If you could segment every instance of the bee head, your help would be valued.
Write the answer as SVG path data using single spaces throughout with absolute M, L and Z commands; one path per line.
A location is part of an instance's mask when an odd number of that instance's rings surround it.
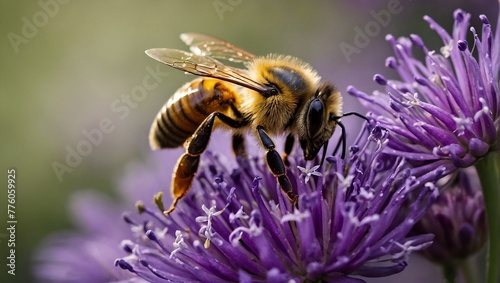
M 338 117 L 341 115 L 342 101 L 342 97 L 336 88 L 332 84 L 323 83 L 317 90 L 314 97 L 307 101 L 298 118 L 298 138 L 306 160 L 311 160 L 316 156 L 318 152 L 329 140 L 333 134 L 336 126 Z

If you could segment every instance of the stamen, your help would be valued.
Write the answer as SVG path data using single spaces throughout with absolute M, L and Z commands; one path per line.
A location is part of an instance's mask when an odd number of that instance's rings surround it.
M 237 219 L 241 219 L 245 220 L 249 218 L 251 218 L 243 211 L 243 207 L 242 205 L 236 213 L 231 212 L 229 216 L 230 223 L 232 223 Z
M 300 212 L 298 209 L 294 209 L 294 211 L 293 213 L 289 213 L 285 215 L 281 218 L 280 223 L 291 222 L 289 221 L 301 222 L 305 219 L 311 217 L 311 214 L 309 210 L 305 210 L 304 212 Z
M 341 174 L 339 172 L 335 172 L 336 176 L 337 175 L 339 182 L 339 188 L 341 188 L 343 193 L 350 187 L 355 176 L 353 175 L 349 175 L 345 177 Z
M 301 173 L 299 177 L 305 176 L 304 181 L 306 183 L 307 183 L 312 175 L 317 176 L 322 176 L 324 175 L 320 172 L 315 171 L 321 166 L 319 165 L 313 166 L 311 169 L 310 165 L 311 167 L 311 161 L 307 161 L 306 166 L 305 168 L 300 166 L 297 166 L 297 167 L 301 172 Z
M 186 244 L 181 231 L 179 230 L 178 230 L 175 232 L 176 238 L 173 243 L 174 249 L 170 254 L 170 259 L 172 259 L 175 255 L 177 253 L 183 249 L 188 248 L 187 244 Z
M 261 234 L 264 228 L 259 226 L 260 220 L 257 218 L 260 218 L 260 214 L 256 211 L 253 211 L 251 215 L 249 223 L 249 227 L 247 227 L 241 226 L 233 230 L 229 236 L 229 240 L 233 246 L 235 246 L 239 245 L 239 241 L 240 241 L 244 233 L 248 234 L 250 236 L 255 237 Z
M 455 117 L 453 116 L 452 118 L 456 124 L 456 128 L 454 131 L 458 136 L 462 136 L 465 132 L 466 129 L 471 129 L 472 122 L 473 122 L 471 118 L 469 117 L 465 118 Z
M 448 44 L 440 48 L 440 52 L 445 58 L 449 58 L 453 49 L 453 40 L 451 40 Z
M 200 223 L 203 222 L 207 222 L 207 224 L 206 225 L 202 225 L 199 231 L 199 235 L 201 235 L 205 236 L 206 240 L 204 246 L 205 248 L 209 248 L 210 244 L 210 242 L 215 235 L 217 234 L 213 229 L 212 225 L 212 221 L 213 217 L 217 216 L 223 213 L 224 209 L 218 211 L 214 210 L 216 209 L 215 203 L 209 210 L 205 205 L 202 205 L 202 209 L 206 214 L 206 216 L 200 216 L 196 217 L 195 221 Z
M 362 220 L 358 220 L 360 219 L 356 216 L 356 203 L 352 202 L 348 202 L 350 203 L 346 203 L 346 215 L 351 223 L 356 227 L 359 227 L 366 224 L 377 221 L 380 219 L 380 215 L 376 214 L 364 216 Z
M 479 100 L 481 102 L 482 106 L 481 110 L 478 111 L 474 116 L 474 121 L 478 121 L 481 116 L 484 115 L 490 115 L 490 110 L 486 101 L 484 98 L 480 97 Z

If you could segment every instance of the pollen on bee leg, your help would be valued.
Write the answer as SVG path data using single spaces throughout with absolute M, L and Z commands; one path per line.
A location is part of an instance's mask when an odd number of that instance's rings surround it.
M 170 214 L 175 208 L 179 200 L 183 198 L 187 193 L 190 188 L 193 179 L 195 175 L 193 174 L 185 178 L 176 174 L 175 173 L 174 178 L 172 184 L 171 190 L 172 196 L 174 200 L 171 206 L 168 210 L 163 212 L 166 215 Z
M 173 183 L 172 181 L 172 196 L 174 199 L 174 201 L 168 210 L 164 211 L 163 210 L 163 214 L 168 215 L 173 212 L 178 203 L 180 199 L 184 197 L 188 191 L 194 176 L 195 175 L 185 179 L 175 178 Z
M 171 190 L 172 196 L 174 200 L 170 208 L 162 213 L 168 215 L 173 212 L 179 200 L 183 198 L 187 193 L 191 186 L 191 184 L 198 168 L 199 162 L 199 155 L 191 155 L 188 153 L 184 153 L 179 159 L 174 172 L 172 181 L 171 186 Z

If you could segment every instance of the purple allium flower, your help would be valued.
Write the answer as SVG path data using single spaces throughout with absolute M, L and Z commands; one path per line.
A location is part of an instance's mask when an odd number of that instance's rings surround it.
M 404 37 L 396 39 L 389 34 L 386 38 L 393 48 L 396 56 L 386 59 L 386 66 L 396 71 L 402 80 L 389 80 L 377 73 L 373 80 L 386 88 L 386 92 L 375 91 L 371 96 L 351 86 L 347 89 L 349 93 L 359 98 L 371 112 L 370 116 L 391 131 L 391 138 L 385 152 L 412 160 L 414 165 L 430 164 L 436 167 L 445 165 L 447 172 L 473 165 L 476 161 L 490 152 L 497 151 L 500 145 L 500 97 L 498 81 L 498 74 L 500 62 L 500 29 L 494 35 L 489 21 L 484 15 L 480 16 L 483 26 L 479 36 L 474 28 L 469 28 L 474 39 L 468 42 L 467 37 L 470 15 L 458 9 L 454 14 L 455 23 L 451 35 L 443 28 L 428 16 L 424 18 L 442 39 L 444 46 L 438 51 L 430 50 L 418 35 L 413 34 L 408 38 Z M 416 49 L 422 51 L 425 59 L 422 61 L 412 54 Z M 472 55 L 477 52 L 477 59 Z
M 387 130 L 376 126 L 367 139 L 367 134 L 360 135 L 356 146 L 351 147 L 351 156 L 345 162 L 335 157 L 327 157 L 328 163 L 322 170 L 298 158 L 299 152 L 292 154 L 288 175 L 299 196 L 298 207 L 294 207 L 282 192 L 261 158 L 238 160 L 238 167 L 231 169 L 224 155 L 206 152 L 201 160 L 200 168 L 190 191 L 172 214 L 165 217 L 161 203 L 156 209 L 138 203 L 140 215 L 124 217 L 134 231 L 132 240 L 123 240 L 122 247 L 130 255 L 116 260 L 115 264 L 151 282 L 304 282 L 308 281 L 365 282 L 352 276 L 381 277 L 402 271 L 406 267 L 409 253 L 426 247 L 431 243 L 432 235 L 407 236 L 410 229 L 423 216 L 438 193 L 432 182 L 441 178 L 441 168 L 418 178 L 411 176 L 402 158 L 394 158 L 381 153 L 387 142 Z M 405 217 L 399 217 L 405 208 L 401 205 L 411 198 L 412 204 Z
M 440 194 L 435 202 L 427 213 L 415 226 L 412 231 L 413 234 L 424 234 L 431 233 L 435 235 L 433 243 L 430 247 L 422 251 L 425 256 L 431 260 L 447 266 L 456 266 L 469 257 L 481 249 L 485 244 L 487 239 L 484 200 L 480 183 L 477 173 L 473 167 L 460 170 L 448 180 L 441 180 L 448 182 L 445 185 L 446 189 Z
M 122 212 L 122 207 L 116 204 L 103 194 L 95 191 L 86 190 L 75 193 L 69 203 L 73 213 L 76 224 L 85 230 L 80 232 L 61 232 L 52 235 L 45 240 L 37 254 L 35 273 L 40 282 L 58 282 L 62 283 L 71 282 L 77 283 L 100 282 L 145 282 L 142 279 L 112 267 L 113 260 L 124 253 L 117 248 L 121 237 L 126 234 L 128 227 L 116 221 Z
M 112 200 L 103 193 L 91 189 L 75 192 L 68 203 L 71 220 L 78 230 L 56 233 L 51 235 L 43 241 L 35 256 L 34 272 L 39 282 L 71 282 L 78 283 L 101 282 L 144 282 L 146 281 L 128 272 L 115 268 L 112 263 L 118 257 L 127 255 L 120 247 L 121 240 L 130 234 L 130 226 L 120 220 L 124 210 L 128 209 L 140 198 L 149 197 L 169 183 L 169 176 L 163 173 L 173 170 L 174 163 L 168 162 L 174 156 L 180 154 L 180 150 L 173 151 L 158 153 L 148 159 L 147 163 L 136 163 L 128 165 L 123 177 L 119 179 L 116 194 L 120 196 L 121 200 Z

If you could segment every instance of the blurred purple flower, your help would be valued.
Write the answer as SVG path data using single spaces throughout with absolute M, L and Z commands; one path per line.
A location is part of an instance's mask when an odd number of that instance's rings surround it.
M 373 80 L 386 88 L 386 92 L 375 91 L 371 96 L 351 86 L 347 88 L 349 93 L 360 98 L 362 102 L 371 112 L 369 116 L 391 131 L 391 137 L 385 153 L 404 157 L 417 165 L 429 164 L 435 168 L 445 166 L 447 172 L 473 165 L 477 160 L 491 152 L 499 150 L 500 142 L 500 97 L 498 81 L 498 74 L 500 63 L 500 29 L 494 35 L 489 21 L 483 14 L 480 18 L 483 24 L 481 37 L 472 27 L 473 43 L 469 44 L 466 38 L 469 25 L 470 15 L 458 9 L 454 14 L 455 24 L 451 35 L 428 16 L 424 18 L 443 40 L 444 45 L 439 52 L 430 51 L 418 35 L 412 34 L 409 38 L 403 37 L 397 40 L 391 35 L 387 36 L 387 40 L 394 47 L 395 57 L 389 57 L 386 61 L 386 66 L 396 71 L 402 80 L 388 80 L 378 73 Z M 422 61 L 413 55 L 414 47 L 423 51 L 426 60 Z M 474 48 L 477 52 L 477 60 L 472 53 Z
M 422 251 L 425 256 L 433 261 L 445 266 L 456 266 L 464 260 L 478 252 L 485 245 L 487 238 L 484 201 L 479 178 L 474 168 L 460 169 L 454 176 L 450 176 L 449 180 L 444 179 L 444 190 L 427 213 L 415 226 L 412 231 L 412 234 L 424 234 L 431 233 L 435 235 L 433 243 L 430 247 Z
M 61 232 L 49 236 L 42 244 L 35 257 L 34 274 L 40 282 L 71 282 L 78 283 L 101 282 L 145 282 L 144 280 L 130 273 L 114 268 L 113 263 L 117 257 L 126 255 L 120 247 L 121 240 L 130 234 L 130 227 L 120 220 L 124 211 L 130 208 L 138 198 L 149 197 L 169 183 L 169 176 L 163 172 L 171 172 L 173 165 L 166 161 L 171 159 L 171 155 L 179 155 L 180 151 L 160 152 L 149 159 L 147 164 L 130 164 L 126 170 L 125 176 L 119 180 L 117 194 L 121 197 L 120 201 L 113 201 L 104 194 L 94 190 L 79 191 L 72 195 L 68 205 L 72 222 L 79 231 Z
M 441 168 L 418 178 L 410 176 L 403 160 L 381 154 L 387 142 L 387 130 L 376 126 L 367 139 L 366 132 L 351 149 L 352 156 L 345 162 L 334 157 L 328 157 L 328 169 L 319 172 L 301 159 L 294 159 L 301 154 L 292 155 L 288 175 L 299 195 L 298 208 L 292 206 L 261 159 L 239 160 L 239 166 L 231 170 L 221 155 L 206 152 L 192 188 L 174 212 L 168 216 L 162 215 L 162 210 L 139 204 L 140 215 L 124 217 L 134 232 L 131 240 L 124 240 L 121 247 L 130 254 L 115 261 L 116 265 L 150 282 L 299 282 L 310 281 L 365 282 L 352 276 L 381 277 L 402 271 L 406 267 L 409 253 L 426 247 L 431 243 L 432 235 L 407 236 L 410 229 L 423 216 L 438 192 L 431 182 L 441 178 Z M 409 194 L 415 195 L 410 211 L 402 218 L 398 217 Z
M 77 283 L 100 282 L 144 282 L 143 280 L 112 267 L 112 263 L 115 258 L 124 254 L 118 248 L 118 244 L 122 235 L 126 235 L 129 228 L 116 220 L 122 214 L 122 208 L 114 203 L 106 196 L 95 191 L 88 190 L 75 193 L 69 203 L 77 224 L 84 231 L 76 232 L 62 232 L 52 235 L 43 242 L 41 250 L 37 253 L 35 274 L 41 282 L 73 282 Z

